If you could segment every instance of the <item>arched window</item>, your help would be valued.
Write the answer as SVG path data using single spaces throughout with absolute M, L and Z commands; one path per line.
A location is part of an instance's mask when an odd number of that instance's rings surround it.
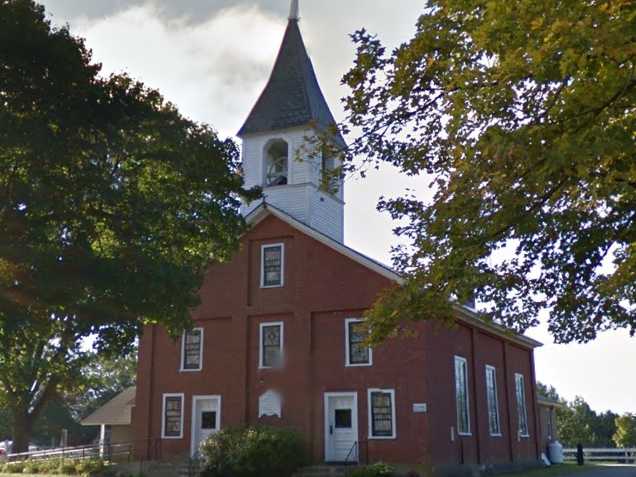
M 285 185 L 289 184 L 288 183 L 289 155 L 289 147 L 286 141 L 280 139 L 276 139 L 269 142 L 265 149 L 265 175 L 264 182 L 266 187 Z

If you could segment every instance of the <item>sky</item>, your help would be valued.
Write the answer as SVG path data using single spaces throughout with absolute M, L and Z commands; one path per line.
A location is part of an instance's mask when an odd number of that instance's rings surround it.
M 56 25 L 69 25 L 73 33 L 84 38 L 106 74 L 125 72 L 158 90 L 185 115 L 195 120 L 209 124 L 223 136 L 235 136 L 266 83 L 283 35 L 289 8 L 288 0 L 41 0 Z M 302 32 L 324 93 L 338 122 L 345 117 L 340 99 L 349 92 L 339 81 L 353 63 L 354 51 L 349 35 L 362 27 L 379 36 L 387 46 L 394 47 L 409 39 L 415 31 L 415 23 L 423 8 L 424 0 L 300 0 Z M 537 380 L 556 387 L 560 394 L 570 400 L 580 394 L 596 411 L 636 412 L 636 380 L 633 376 L 636 363 L 636 339 L 621 331 L 603 333 L 590 344 L 555 345 L 544 326 L 531 330 L 526 334 L 546 344 L 536 351 Z M 346 181 L 345 243 L 387 264 L 391 261 L 390 249 L 397 242 L 391 231 L 395 225 L 388 215 L 377 212 L 375 206 L 381 196 L 400 196 L 407 188 L 416 189 L 421 197 L 428 194 L 424 179 L 406 178 L 391 168 L 386 167 L 363 178 L 353 178 Z

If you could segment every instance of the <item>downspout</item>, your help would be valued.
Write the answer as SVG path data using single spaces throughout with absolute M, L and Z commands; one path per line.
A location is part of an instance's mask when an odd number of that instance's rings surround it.
M 537 411 L 538 404 L 537 403 L 537 393 L 536 391 L 537 385 L 535 368 L 534 355 L 534 350 L 530 350 L 530 360 L 532 379 L 532 391 L 533 411 L 534 415 L 535 437 L 536 459 L 540 459 L 541 452 L 540 449 L 539 420 L 539 415 Z

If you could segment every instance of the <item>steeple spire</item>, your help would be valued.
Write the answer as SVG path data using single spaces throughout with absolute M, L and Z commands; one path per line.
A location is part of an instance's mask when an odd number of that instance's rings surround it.
M 298 22 L 298 8 L 299 0 L 292 0 L 290 18 L 279 53 L 269 80 L 264 90 L 238 134 L 239 138 L 248 134 L 268 132 L 303 126 L 312 126 L 324 132 L 337 125 L 321 90 L 312 64 L 303 41 Z M 345 147 L 344 139 L 338 134 L 333 139 L 339 147 Z
M 289 20 L 293 20 L 295 21 L 299 20 L 299 0 L 291 0 L 291 3 Z

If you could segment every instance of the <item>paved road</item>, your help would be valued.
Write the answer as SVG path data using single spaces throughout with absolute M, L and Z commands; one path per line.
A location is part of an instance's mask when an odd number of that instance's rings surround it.
M 574 475 L 577 477 L 636 477 L 636 467 L 630 466 L 604 466 L 604 467 L 587 472 L 580 473 Z

